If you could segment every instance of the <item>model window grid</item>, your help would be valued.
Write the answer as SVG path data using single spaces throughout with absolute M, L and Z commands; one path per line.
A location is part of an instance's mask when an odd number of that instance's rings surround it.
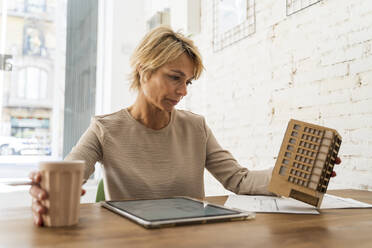
M 286 175 L 288 169 L 288 182 L 315 190 L 319 192 L 325 193 L 326 191 L 336 157 L 334 156 L 339 151 L 341 140 L 338 135 L 329 130 L 323 130 L 301 124 L 293 120 L 288 131 L 290 135 L 287 143 L 283 143 L 286 147 L 279 173 L 282 176 Z M 294 163 L 290 164 L 291 155 Z

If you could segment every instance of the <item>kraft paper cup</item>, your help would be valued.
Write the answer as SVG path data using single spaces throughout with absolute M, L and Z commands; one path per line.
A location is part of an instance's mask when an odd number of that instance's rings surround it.
M 47 192 L 48 198 L 42 202 L 48 209 L 47 213 L 42 215 L 44 226 L 55 227 L 77 225 L 79 218 L 79 213 L 81 192 L 85 163 L 84 161 L 55 161 L 51 162 L 39 162 L 39 169 L 41 173 L 41 188 Z

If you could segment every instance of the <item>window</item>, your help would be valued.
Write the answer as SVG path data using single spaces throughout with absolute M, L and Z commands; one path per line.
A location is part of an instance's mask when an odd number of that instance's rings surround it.
M 254 0 L 214 0 L 214 15 L 213 46 L 215 52 L 220 50 L 250 35 L 255 32 L 255 4 Z
M 46 0 L 25 0 L 25 12 L 40 13 L 41 13 L 46 11 Z
M 98 0 L 80 0 L 76 1 L 64 0 L 10 0 L 4 1 L 0 0 L 0 20 L 5 28 L 0 36 L 0 43 L 4 44 L 2 53 L 13 57 L 6 57 L 7 65 L 13 66 L 11 70 L 0 70 L 0 183 L 28 177 L 29 173 L 38 167 L 38 162 L 46 159 L 61 160 L 64 156 L 63 151 L 69 152 L 77 140 L 86 129 L 91 117 L 94 113 L 95 102 L 96 48 Z M 27 193 L 28 187 L 17 188 L 17 194 L 0 207 L 25 206 L 31 203 Z M 0 185 L 0 192 L 14 191 L 14 189 Z M 55 9 L 59 10 L 56 15 L 50 16 Z M 66 140 L 70 144 L 64 147 Z M 74 102 L 69 101 L 74 97 Z
M 162 11 L 159 11 L 154 15 L 147 21 L 147 29 L 150 30 L 160 25 L 170 25 L 170 10 L 171 9 L 167 8 Z
M 317 3 L 321 1 L 322 0 L 286 0 L 286 4 L 287 16 L 295 13 L 299 11 Z
M 23 52 L 24 55 L 37 56 L 45 56 L 46 54 L 45 42 L 44 35 L 41 30 L 35 27 L 31 26 L 25 26 L 24 31 Z
M 27 67 L 20 70 L 19 75 L 17 89 L 17 98 L 34 99 L 47 99 L 47 87 L 48 75 L 46 71 L 42 69 L 35 67 Z
M 15 13 L 23 13 L 25 9 L 24 6 L 24 0 L 12 0 L 7 2 L 8 10 L 11 14 L 12 12 Z

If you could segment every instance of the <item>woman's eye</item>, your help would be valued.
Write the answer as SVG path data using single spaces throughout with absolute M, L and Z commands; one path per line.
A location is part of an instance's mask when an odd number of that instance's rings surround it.
M 168 76 L 173 80 L 179 81 L 178 80 L 181 78 L 178 76 Z
M 170 75 L 167 76 L 172 80 L 177 82 L 178 83 L 182 83 L 184 82 L 180 76 Z M 186 84 L 187 85 L 191 85 L 192 83 L 191 81 L 187 81 Z

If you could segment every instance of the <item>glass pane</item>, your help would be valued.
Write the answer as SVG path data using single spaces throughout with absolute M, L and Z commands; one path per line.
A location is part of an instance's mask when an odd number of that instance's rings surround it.
M 40 91 L 39 93 L 40 95 L 40 99 L 46 99 L 47 95 L 47 73 L 45 71 L 41 70 L 40 73 L 39 87 Z
M 39 99 L 39 73 L 39 69 L 32 67 L 31 67 L 27 69 L 26 78 L 26 98 L 31 99 Z
M 40 13 L 45 11 L 46 4 L 46 0 L 25 0 L 26 4 L 26 10 L 27 12 L 31 12 Z M 49 2 L 51 2 L 50 0 Z
M 30 171 L 34 170 L 40 160 L 51 159 L 62 159 L 62 151 L 64 96 L 65 78 L 66 30 L 66 22 L 67 0 L 0 0 L 0 58 L 12 58 L 7 61 L 7 68 L 4 67 L 4 59 L 0 59 L 0 182 L 6 179 L 27 177 Z M 53 92 L 60 92 L 56 97 Z
M 218 24 L 219 32 L 224 33 L 238 25 L 244 22 L 247 18 L 247 1 L 245 0 L 221 0 L 219 1 Z
M 16 97 L 21 98 L 25 98 L 25 89 L 26 81 L 25 70 L 20 70 L 19 72 L 17 86 L 17 93 Z

